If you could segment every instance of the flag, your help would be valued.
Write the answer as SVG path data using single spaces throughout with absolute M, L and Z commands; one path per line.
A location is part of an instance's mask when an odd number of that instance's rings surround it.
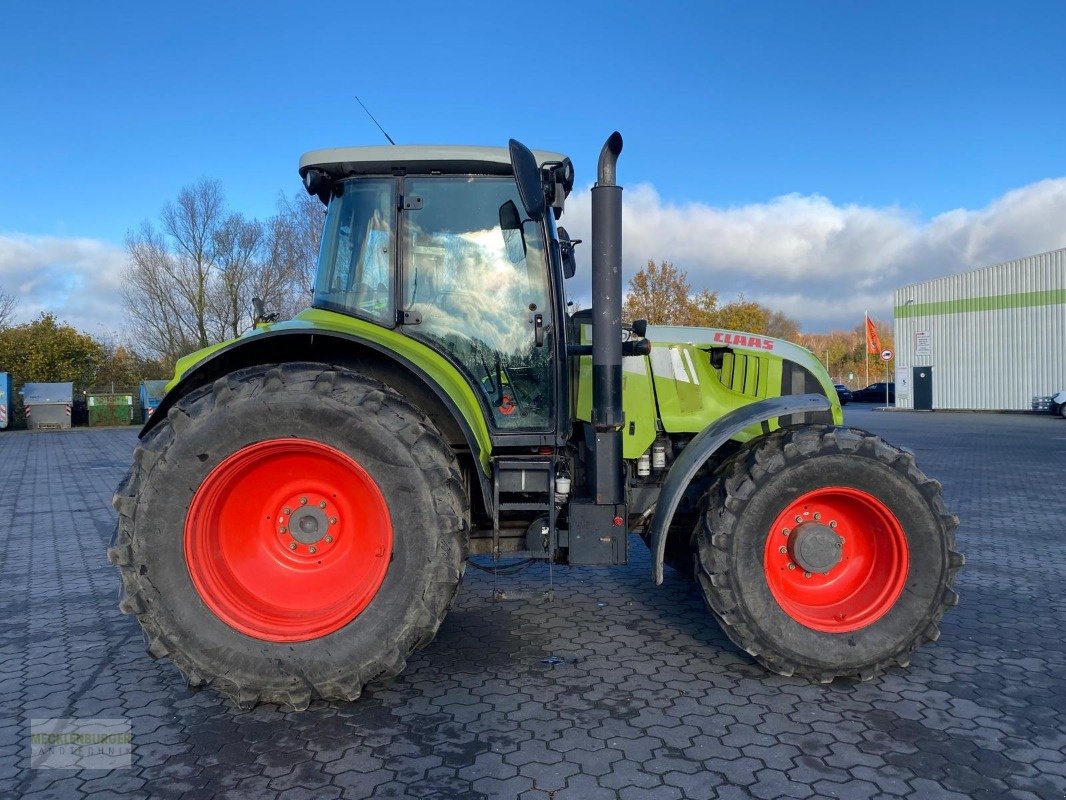
M 880 354 L 882 349 L 876 327 L 867 314 L 865 321 L 866 327 L 866 334 L 867 352 L 871 354 Z

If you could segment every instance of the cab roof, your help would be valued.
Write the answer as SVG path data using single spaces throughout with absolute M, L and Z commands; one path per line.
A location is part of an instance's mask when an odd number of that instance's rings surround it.
M 300 160 L 299 172 L 302 177 L 312 168 L 320 170 L 335 178 L 359 175 L 390 175 L 396 170 L 418 173 L 513 175 L 508 148 L 501 147 L 470 146 L 462 145 L 386 145 L 322 149 L 305 153 Z M 541 150 L 533 150 L 534 155 L 539 165 L 562 162 L 566 158 L 563 154 Z

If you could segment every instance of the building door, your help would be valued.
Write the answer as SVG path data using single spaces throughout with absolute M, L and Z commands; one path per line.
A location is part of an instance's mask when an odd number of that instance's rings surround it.
M 932 386 L 932 366 L 913 367 L 913 376 L 914 410 L 932 410 L 933 406 L 932 399 L 933 395 Z

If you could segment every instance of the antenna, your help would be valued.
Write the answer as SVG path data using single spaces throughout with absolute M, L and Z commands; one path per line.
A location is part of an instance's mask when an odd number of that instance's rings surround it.
M 382 133 L 391 145 L 395 145 L 395 142 L 378 122 L 357 95 L 355 98 L 359 104 Z

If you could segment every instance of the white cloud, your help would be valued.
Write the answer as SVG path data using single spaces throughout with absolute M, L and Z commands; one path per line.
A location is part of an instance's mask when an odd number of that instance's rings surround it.
M 980 210 L 956 209 L 924 221 L 895 207 L 838 206 L 823 196 L 788 195 L 760 203 L 722 209 L 699 203 L 674 204 L 663 200 L 650 184 L 626 187 L 624 194 L 624 263 L 626 280 L 649 259 L 666 259 L 687 270 L 694 287 L 717 289 L 725 300 L 741 293 L 795 317 L 808 332 L 855 325 L 866 308 L 881 319 L 890 317 L 891 291 L 898 286 L 1066 246 L 1066 178 L 1042 180 L 1007 193 Z M 127 326 L 120 297 L 121 275 L 126 262 L 125 248 L 94 239 L 20 235 L 0 233 L 0 289 L 15 294 L 20 301 L 16 319 L 25 322 L 45 310 L 90 333 L 120 332 Z M 587 304 L 590 242 L 588 189 L 574 191 L 562 221 L 584 244 L 577 247 L 580 269 L 571 292 Z
M 865 309 L 882 318 L 891 318 L 891 291 L 902 285 L 1066 246 L 1066 177 L 1041 181 L 1009 192 L 980 210 L 952 209 L 925 222 L 895 207 L 840 206 L 821 196 L 786 195 L 766 202 L 722 209 L 699 203 L 673 204 L 663 200 L 651 185 L 641 184 L 624 189 L 624 269 L 626 280 L 649 259 L 665 259 L 686 270 L 695 289 L 717 289 L 725 300 L 742 293 L 798 319 L 805 330 L 816 331 L 856 325 Z M 571 195 L 562 222 L 574 237 L 587 242 L 578 248 L 580 268 L 573 294 L 587 303 L 588 287 L 590 193 L 585 188 Z
M 12 234 L 0 234 L 0 290 L 15 295 L 19 302 L 15 317 L 16 322 L 29 321 L 43 312 L 54 313 L 59 319 L 96 336 L 121 332 L 126 324 L 120 295 L 121 275 L 126 263 L 125 248 L 94 239 Z

